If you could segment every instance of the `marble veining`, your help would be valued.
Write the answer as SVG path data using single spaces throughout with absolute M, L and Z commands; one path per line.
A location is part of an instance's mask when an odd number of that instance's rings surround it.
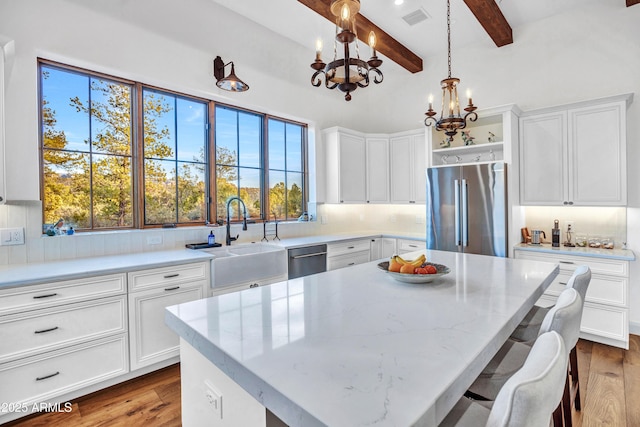
M 435 426 L 448 412 L 558 273 L 558 266 L 551 263 L 434 251 L 426 251 L 429 260 L 449 266 L 453 272 L 431 284 L 408 284 L 395 281 L 373 262 L 166 308 L 166 323 L 189 343 L 261 403 L 291 426 L 339 425 L 358 426 Z

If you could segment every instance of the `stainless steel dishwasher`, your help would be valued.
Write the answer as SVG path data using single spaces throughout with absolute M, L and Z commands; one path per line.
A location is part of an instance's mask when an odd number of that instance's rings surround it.
M 323 244 L 321 245 L 307 246 L 288 250 L 288 278 L 291 279 L 317 273 L 326 271 L 327 245 Z

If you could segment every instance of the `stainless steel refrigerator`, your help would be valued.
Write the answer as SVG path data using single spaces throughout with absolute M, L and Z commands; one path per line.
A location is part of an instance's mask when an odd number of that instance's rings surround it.
M 441 250 L 507 257 L 507 200 L 506 165 L 502 162 L 493 162 L 480 164 L 442 166 L 427 169 L 427 234 L 427 248 Z

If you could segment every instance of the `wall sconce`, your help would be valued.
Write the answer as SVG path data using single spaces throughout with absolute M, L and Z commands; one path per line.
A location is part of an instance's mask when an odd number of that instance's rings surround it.
M 214 76 L 217 81 L 216 85 L 221 89 L 234 92 L 243 92 L 248 90 L 249 86 L 235 75 L 234 65 L 233 61 L 226 64 L 218 55 L 214 60 L 213 64 L 214 72 Z M 229 75 L 225 77 L 224 74 L 224 68 L 229 65 L 231 65 L 231 71 Z

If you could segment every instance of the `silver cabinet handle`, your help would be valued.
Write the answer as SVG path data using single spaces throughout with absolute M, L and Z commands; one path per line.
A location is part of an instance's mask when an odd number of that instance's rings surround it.
M 35 334 L 39 334 L 53 331 L 59 329 L 57 326 L 52 328 L 47 329 L 39 330 L 34 331 Z
M 248 287 L 251 288 L 255 288 L 261 286 L 257 283 L 253 283 L 255 284 L 252 284 Z
M 565 286 L 568 284 L 565 282 L 560 282 L 558 283 Z
M 176 290 L 180 288 L 180 286 L 174 286 L 176 287 L 167 288 L 163 289 L 166 291 L 171 291 Z
M 559 263 L 566 264 L 574 264 L 574 262 L 568 261 L 559 261 Z
M 408 246 L 412 248 L 418 248 L 418 246 L 417 245 L 409 244 Z
M 53 294 L 49 294 L 43 295 L 33 296 L 33 299 L 39 299 L 53 297 L 59 295 L 56 293 L 51 293 Z
M 304 258 L 308 257 L 319 256 L 327 254 L 326 250 L 325 252 L 321 252 L 308 254 L 302 255 L 292 256 L 289 258 L 295 259 Z
M 347 247 L 347 249 L 353 249 L 356 247 L 352 246 L 348 246 L 350 247 Z
M 454 182 L 454 227 L 456 247 L 461 245 L 460 231 L 460 186 L 459 181 L 457 178 Z
M 58 372 L 57 370 L 55 373 L 41 377 L 37 377 L 36 380 L 36 381 L 40 381 L 56 376 L 60 374 L 59 370 Z
M 461 199 L 462 221 L 462 246 L 469 246 L 468 225 L 468 188 L 466 179 L 462 179 L 461 190 Z
M 356 265 L 355 264 L 355 262 L 351 262 L 353 263 L 349 263 L 348 266 Z
M 177 277 L 179 276 L 179 273 L 176 273 L 174 274 L 165 275 L 164 277 L 165 279 Z

